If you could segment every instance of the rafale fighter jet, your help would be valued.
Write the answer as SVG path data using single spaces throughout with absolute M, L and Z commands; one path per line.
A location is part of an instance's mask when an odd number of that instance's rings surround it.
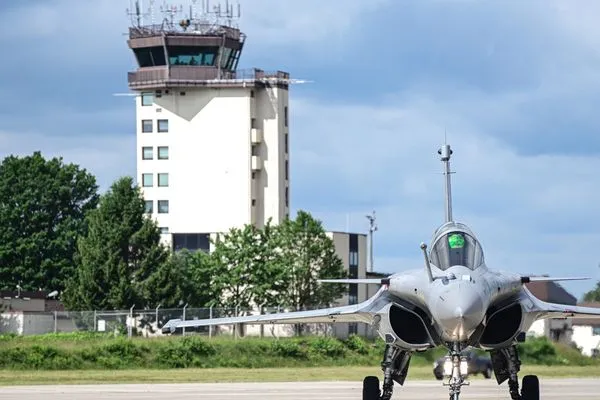
M 255 324 L 332 323 L 362 322 L 371 325 L 386 343 L 382 365 L 383 385 L 376 376 L 366 377 L 363 382 L 363 400 L 391 400 L 394 382 L 404 385 L 412 354 L 440 346 L 448 348 L 444 369 L 451 400 L 458 400 L 462 386 L 467 384 L 467 362 L 461 354 L 466 348 L 479 348 L 490 352 L 495 376 L 499 385 L 507 380 L 510 395 L 512 400 L 539 400 L 539 381 L 535 375 L 524 376 L 520 392 L 518 377 L 520 365 L 516 344 L 525 339 L 525 333 L 537 319 L 600 316 L 600 309 L 553 304 L 541 301 L 532 295 L 525 285 L 529 282 L 586 279 L 582 278 L 554 278 L 542 276 L 526 276 L 489 269 L 485 263 L 482 246 L 469 227 L 452 219 L 452 208 L 450 162 L 452 151 L 449 145 L 445 145 L 438 151 L 445 168 L 445 223 L 434 232 L 429 252 L 425 243 L 421 244 L 425 268 L 396 273 L 384 279 L 356 279 L 324 280 L 320 282 L 354 283 L 363 284 L 380 283 L 381 287 L 373 297 L 360 304 L 315 310 L 240 317 L 184 321 L 178 319 L 170 320 L 163 328 L 164 333 L 173 332 L 178 328 L 242 323 Z

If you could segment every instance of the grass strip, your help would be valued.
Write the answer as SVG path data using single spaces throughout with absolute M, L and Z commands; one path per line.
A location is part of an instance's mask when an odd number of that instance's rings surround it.
M 159 370 L 151 369 L 123 370 L 41 371 L 24 371 L 0 370 L 0 386 L 49 384 L 104 384 L 127 383 L 215 383 L 238 382 L 286 382 L 309 381 L 353 381 L 360 382 L 367 375 L 381 375 L 381 371 L 377 366 L 372 367 L 278 368 L 241 369 L 237 368 L 199 368 Z M 600 376 L 600 366 L 555 366 L 523 365 L 520 376 L 527 374 L 534 374 L 542 378 L 594 377 Z M 432 368 L 423 366 L 412 366 L 409 371 L 408 380 L 433 380 Z M 483 379 L 480 375 L 469 378 L 472 380 Z

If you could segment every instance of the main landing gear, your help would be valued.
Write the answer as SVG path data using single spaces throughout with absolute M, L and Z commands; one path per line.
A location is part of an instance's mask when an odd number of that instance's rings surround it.
M 539 381 L 536 375 L 523 376 L 521 394 L 519 389 L 518 373 L 521 365 L 516 346 L 490 351 L 494 370 L 498 385 L 508 380 L 509 392 L 512 400 L 539 400 Z M 367 376 L 363 382 L 363 400 L 390 400 L 392 396 L 394 381 L 402 386 L 406 378 L 409 364 L 412 353 L 387 344 L 383 361 L 381 365 L 384 373 L 384 379 L 381 391 L 378 376 Z M 450 379 L 443 385 L 449 387 L 449 400 L 459 400 L 460 393 L 462 386 L 469 385 L 466 381 L 468 370 L 466 360 L 459 355 L 462 350 L 462 343 L 453 343 L 452 348 L 444 364 L 444 375 Z
M 539 381 L 537 376 L 533 375 L 527 375 L 523 377 L 521 393 L 519 393 L 519 386 L 518 375 L 521 363 L 519 359 L 516 346 L 490 351 L 492 362 L 498 384 L 501 384 L 508 379 L 509 392 L 512 400 L 539 400 Z
M 384 373 L 384 379 L 381 391 L 380 389 L 379 380 L 377 376 L 367 376 L 363 382 L 363 391 L 362 400 L 390 400 L 392 396 L 394 382 L 403 385 L 407 375 L 410 360 L 411 356 L 411 352 L 403 350 L 393 346 L 386 345 L 384 356 L 381 366 Z

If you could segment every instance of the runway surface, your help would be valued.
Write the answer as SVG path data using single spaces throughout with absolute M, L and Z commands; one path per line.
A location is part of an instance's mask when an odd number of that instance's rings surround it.
M 105 399 L 117 400 L 184 399 L 221 400 L 225 399 L 256 400 L 284 399 L 289 400 L 311 399 L 361 400 L 362 387 L 360 382 L 292 382 L 290 383 L 240 383 L 202 384 L 144 384 L 49 386 L 17 386 L 0 388 L 0 399 L 39 400 L 58 399 L 63 400 L 70 399 L 96 400 Z M 590 400 L 600 398 L 600 379 L 541 379 L 541 398 L 545 400 L 556 399 L 565 399 Z M 438 399 L 448 400 L 448 390 L 439 381 L 416 381 L 407 383 L 404 387 L 396 386 L 393 399 L 411 400 Z M 492 380 L 476 380 L 462 390 L 461 399 L 510 399 L 506 384 L 499 386 Z

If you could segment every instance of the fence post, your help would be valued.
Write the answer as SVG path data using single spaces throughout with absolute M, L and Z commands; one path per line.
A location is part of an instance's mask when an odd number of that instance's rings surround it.
M 97 317 L 96 310 L 94 310 L 93 315 L 93 331 L 96 332 L 97 328 L 97 321 L 96 323 Z
M 212 312 L 213 308 L 212 305 L 209 309 L 209 319 L 212 319 L 213 314 Z M 209 325 L 209 340 L 212 336 L 212 325 Z
M 130 309 L 129 317 L 128 330 L 128 336 L 130 339 L 132 335 L 133 321 L 133 310 L 135 306 L 135 303 Z
M 158 308 L 159 309 L 161 305 L 160 303 L 156 308 L 155 313 L 156 326 L 157 332 L 158 332 L 160 328 L 159 327 Z
M 186 317 L 186 309 L 188 305 L 188 303 L 187 302 L 183 308 L 183 320 L 185 323 Z M 185 336 L 185 325 L 182 329 L 182 335 Z
M 260 324 L 259 326 L 260 330 L 260 337 L 263 338 L 264 338 L 264 324 Z M 264 304 L 260 306 L 259 310 L 259 314 L 262 315 L 264 314 Z
M 54 332 L 56 335 L 57 331 L 57 323 L 58 313 L 56 309 L 54 312 Z
M 239 324 L 234 324 L 234 339 L 237 339 L 238 337 L 238 330 Z M 239 316 L 238 305 L 236 305 L 235 310 L 235 317 L 237 317 Z

